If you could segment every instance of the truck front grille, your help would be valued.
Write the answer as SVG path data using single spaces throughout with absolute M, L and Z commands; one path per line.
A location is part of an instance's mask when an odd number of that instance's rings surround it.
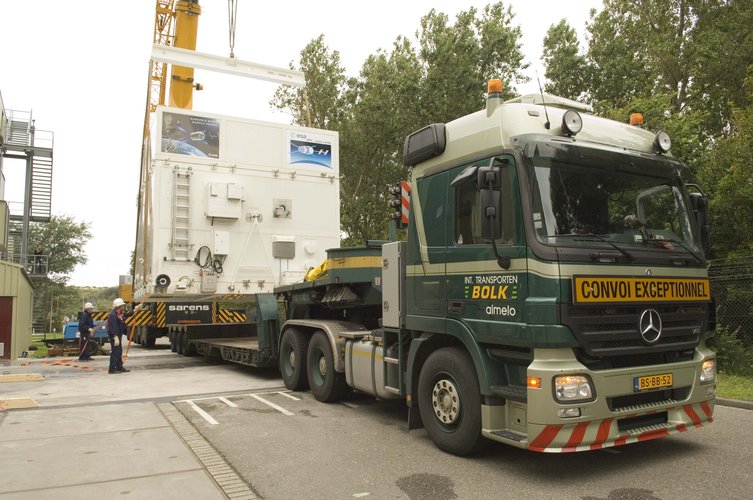
M 678 305 L 653 304 L 649 305 L 584 305 L 562 304 L 561 309 L 561 317 L 564 324 L 571 328 L 579 342 L 579 355 L 587 365 L 598 364 L 599 360 L 612 359 L 608 366 L 612 367 L 622 364 L 618 358 L 630 358 L 630 364 L 638 360 L 640 364 L 650 364 L 669 361 L 676 358 L 685 359 L 699 342 L 702 334 L 707 327 L 708 313 L 708 304 Z M 661 315 L 662 329 L 659 340 L 652 344 L 646 343 L 641 336 L 639 329 L 639 319 L 642 313 L 650 307 Z

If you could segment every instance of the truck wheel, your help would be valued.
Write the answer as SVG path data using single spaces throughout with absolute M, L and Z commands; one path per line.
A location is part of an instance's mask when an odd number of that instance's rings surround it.
M 175 335 L 176 343 L 176 350 L 177 354 L 183 355 L 184 353 L 184 348 L 185 346 L 184 341 L 185 333 L 181 331 L 177 331 Z
M 296 391 L 309 389 L 306 366 L 306 360 L 309 337 L 298 330 L 289 329 L 283 334 L 280 345 L 280 357 L 279 368 L 284 382 L 287 389 Z
M 335 372 L 333 351 L 328 338 L 323 332 L 317 331 L 312 337 L 308 347 L 307 362 L 308 381 L 312 393 L 317 400 L 323 402 L 334 402 L 344 398 L 347 388 L 344 373 Z
M 155 332 L 150 332 L 149 327 L 144 327 L 142 331 L 141 340 L 144 347 L 149 348 L 155 348 L 156 338 Z
M 184 332 L 182 336 L 183 348 L 183 354 L 186 356 L 194 356 L 196 353 L 196 349 L 195 344 L 190 343 L 188 332 Z
M 479 450 L 484 445 L 484 439 L 481 433 L 481 401 L 479 385 L 473 362 L 465 352 L 458 348 L 442 348 L 432 353 L 425 362 L 420 373 L 418 387 L 419 409 L 421 417 L 428 434 L 437 447 L 449 453 L 460 456 L 467 455 Z

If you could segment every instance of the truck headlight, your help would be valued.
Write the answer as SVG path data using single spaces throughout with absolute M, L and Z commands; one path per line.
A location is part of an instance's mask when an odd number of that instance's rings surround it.
M 701 367 L 700 378 L 700 383 L 709 383 L 715 381 L 716 371 L 716 359 L 710 359 L 704 361 Z
M 594 392 L 592 388 L 590 379 L 584 375 L 564 375 L 555 377 L 554 382 L 554 392 L 556 399 L 560 402 L 584 401 L 594 399 Z

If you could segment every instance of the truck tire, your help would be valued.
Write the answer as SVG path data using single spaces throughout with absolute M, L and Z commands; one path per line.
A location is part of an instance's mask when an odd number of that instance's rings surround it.
M 279 369 L 284 382 L 287 389 L 298 391 L 309 389 L 308 378 L 306 367 L 306 360 L 309 341 L 309 337 L 298 330 L 292 329 L 287 329 L 283 335 L 280 344 L 280 350 Z
M 335 372 L 333 351 L 328 338 L 323 332 L 317 331 L 311 338 L 306 359 L 309 385 L 312 393 L 317 400 L 323 402 L 334 402 L 342 399 L 345 395 L 348 387 L 346 383 L 344 373 Z
M 156 336 L 155 332 L 150 331 L 150 327 L 143 327 L 142 331 L 141 340 L 144 347 L 149 348 L 154 348 L 156 343 Z
M 420 371 L 418 386 L 419 411 L 424 425 L 429 436 L 438 448 L 455 455 L 464 456 L 480 450 L 486 442 L 481 433 L 481 399 L 479 385 L 473 362 L 464 350 L 456 347 L 439 349 L 429 356 Z
M 184 341 L 185 333 L 181 331 L 179 331 L 175 333 L 176 345 L 176 350 L 177 354 L 182 355 L 184 354 L 184 348 L 185 346 Z
M 169 331 L 168 336 L 170 343 L 170 348 L 173 353 L 177 352 L 177 347 L 176 334 L 175 330 L 171 328 Z

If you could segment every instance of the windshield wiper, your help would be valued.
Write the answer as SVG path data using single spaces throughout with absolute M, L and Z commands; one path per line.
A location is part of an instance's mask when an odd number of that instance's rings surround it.
M 647 243 L 650 242 L 657 242 L 659 243 L 663 242 L 672 243 L 676 244 L 686 251 L 693 257 L 694 257 L 699 264 L 704 265 L 704 262 L 702 258 L 692 250 L 691 250 L 689 246 L 678 240 L 673 238 L 665 239 L 651 238 L 643 241 Z M 668 249 L 670 248 L 664 247 Z
M 580 234 L 576 233 L 570 233 L 566 234 L 562 234 L 547 236 L 550 237 L 572 237 L 574 241 L 584 241 L 586 242 L 595 240 L 601 242 L 606 243 L 621 253 L 624 257 L 630 261 L 636 260 L 631 254 L 611 241 L 599 235 L 592 233 L 584 233 Z M 596 260 L 607 255 L 594 252 L 591 255 L 592 260 Z M 585 238 L 579 238 L 581 237 L 587 237 Z M 593 238 L 591 239 L 585 239 L 587 238 Z

